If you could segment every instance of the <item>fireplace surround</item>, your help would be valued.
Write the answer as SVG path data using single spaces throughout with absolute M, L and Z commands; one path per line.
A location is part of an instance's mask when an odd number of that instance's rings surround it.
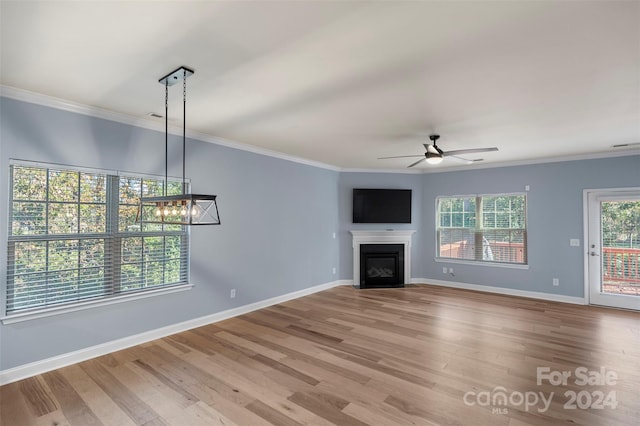
M 404 244 L 360 244 L 360 288 L 383 288 L 404 287 Z
M 410 282 L 411 278 L 411 238 L 415 230 L 406 230 L 360 231 L 352 230 L 353 240 L 353 287 L 360 288 L 401 287 Z M 371 269 L 371 275 L 367 276 L 366 270 Z

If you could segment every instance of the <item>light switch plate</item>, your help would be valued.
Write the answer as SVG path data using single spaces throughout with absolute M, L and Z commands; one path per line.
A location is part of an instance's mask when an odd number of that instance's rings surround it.
M 570 239 L 570 246 L 575 247 L 579 247 L 580 245 L 580 240 L 578 239 Z

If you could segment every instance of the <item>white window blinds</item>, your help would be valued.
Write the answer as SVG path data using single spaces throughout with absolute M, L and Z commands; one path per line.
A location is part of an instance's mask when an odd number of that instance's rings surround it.
M 188 283 L 189 253 L 188 229 L 178 225 L 141 225 L 135 222 L 138 198 L 142 196 L 163 195 L 164 179 L 120 175 L 96 171 L 79 170 L 65 167 L 21 164 L 10 165 L 10 182 L 9 225 L 6 298 L 6 314 L 21 312 L 138 292 Z M 181 193 L 181 182 L 169 182 L 168 194 Z

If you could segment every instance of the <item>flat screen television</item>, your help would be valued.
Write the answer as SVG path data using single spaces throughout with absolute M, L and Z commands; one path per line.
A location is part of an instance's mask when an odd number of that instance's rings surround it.
M 353 188 L 353 223 L 411 223 L 411 205 L 412 193 L 410 189 L 365 189 Z

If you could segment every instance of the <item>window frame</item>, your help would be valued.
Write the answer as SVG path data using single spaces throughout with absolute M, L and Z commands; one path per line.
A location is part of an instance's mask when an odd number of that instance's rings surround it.
M 165 225 L 161 225 L 159 230 L 149 230 L 125 231 L 120 229 L 120 210 L 121 206 L 120 179 L 124 177 L 132 179 L 147 179 L 164 183 L 164 176 L 46 163 L 11 159 L 9 163 L 9 202 L 7 208 L 7 257 L 3 260 L 7 268 L 2 297 L 2 323 L 7 324 L 100 306 L 191 289 L 194 286 L 190 282 L 190 228 L 182 225 L 179 229 L 165 229 Z M 78 173 L 79 183 L 82 177 L 81 173 L 99 175 L 105 175 L 103 232 L 81 232 L 81 221 L 79 213 L 74 227 L 76 232 L 66 233 L 51 233 L 46 221 L 44 233 L 24 235 L 14 235 L 13 227 L 14 219 L 14 189 L 15 182 L 13 171 L 15 167 L 45 169 L 47 184 L 45 191 L 51 191 L 48 182 L 51 170 Z M 78 245 L 72 253 L 82 254 L 81 242 L 93 239 L 102 240 L 103 248 L 101 272 L 104 276 L 101 280 L 101 294 L 85 297 L 88 293 L 79 295 L 75 299 L 65 298 L 61 301 L 34 306 L 19 307 L 11 306 L 15 298 L 14 278 L 19 275 L 15 273 L 14 255 L 16 243 L 35 241 L 55 242 L 60 241 L 78 241 Z M 166 282 L 166 252 L 161 249 L 162 282 L 158 284 L 145 285 L 144 271 L 141 274 L 139 288 L 122 290 L 121 283 L 120 268 L 124 263 L 122 241 L 126 238 L 145 238 L 162 237 L 162 244 L 167 244 L 166 237 L 178 236 L 179 256 L 174 260 L 178 266 L 178 281 Z M 77 285 L 81 283 L 81 270 L 86 269 L 78 262 L 77 268 L 73 268 L 78 275 L 71 282 Z M 83 203 L 80 191 L 72 204 L 80 211 L 80 205 L 93 203 Z M 52 203 L 47 192 L 44 200 L 37 200 L 48 210 Z M 169 177 L 169 185 L 182 185 L 182 178 Z M 141 248 L 138 261 L 142 265 L 147 262 L 145 253 Z M 50 258 L 44 260 L 45 274 L 49 272 Z M 176 278 L 176 271 L 171 275 Z
M 507 193 L 491 193 L 460 195 L 441 195 L 436 197 L 435 202 L 435 242 L 434 246 L 435 254 L 434 261 L 442 263 L 453 263 L 484 266 L 519 269 L 529 269 L 528 218 L 528 196 L 527 192 L 511 192 Z M 441 232 L 440 219 L 440 201 L 444 199 L 475 199 L 503 197 L 508 197 L 512 196 L 520 196 L 524 197 L 524 228 L 485 228 L 489 230 L 499 229 L 510 230 L 522 230 L 523 234 L 523 263 L 478 259 L 483 250 L 475 250 L 476 241 L 474 241 L 474 258 L 470 259 L 450 257 L 444 257 L 440 255 L 440 250 L 441 246 L 440 241 Z M 482 224 L 478 224 L 477 214 L 479 206 L 476 200 L 476 205 L 474 215 L 475 226 L 473 228 L 457 227 L 453 229 L 466 229 L 470 231 L 474 234 L 474 239 L 484 235 Z

